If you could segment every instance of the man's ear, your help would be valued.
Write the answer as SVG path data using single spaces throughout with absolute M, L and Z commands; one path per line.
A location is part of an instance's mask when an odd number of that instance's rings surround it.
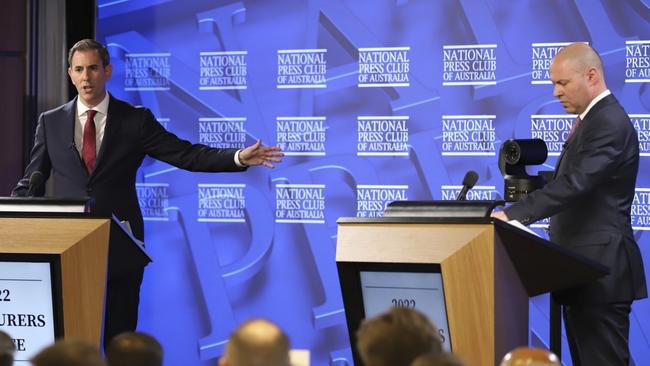
M 69 76 L 70 80 L 74 86 L 74 81 L 72 77 L 72 70 L 70 66 L 67 70 L 67 72 Z
M 219 358 L 218 362 L 219 366 L 228 366 L 227 360 L 226 360 L 225 356 L 223 356 Z
M 588 80 L 591 82 L 596 82 L 600 80 L 601 76 L 597 68 L 593 67 L 589 67 L 591 68 L 588 68 L 587 73 Z
M 112 64 L 108 64 L 110 65 L 105 66 L 104 70 L 105 74 L 105 80 L 109 80 L 111 78 L 112 74 Z

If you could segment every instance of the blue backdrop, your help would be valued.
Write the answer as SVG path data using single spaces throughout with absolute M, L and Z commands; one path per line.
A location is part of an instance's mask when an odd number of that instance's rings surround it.
M 573 120 L 554 99 L 547 72 L 549 62 L 558 49 L 570 42 L 587 42 L 603 55 L 609 89 L 620 99 L 639 131 L 642 157 L 633 217 L 636 236 L 649 269 L 650 191 L 650 26 L 650 11 L 647 0 L 504 1 L 492 0 L 311 0 L 299 1 L 99 0 L 97 38 L 108 45 L 114 70 L 108 89 L 116 97 L 150 108 L 162 124 L 182 138 L 218 147 L 242 147 L 260 139 L 266 144 L 282 146 L 288 157 L 274 170 L 255 168 L 245 173 L 209 174 L 184 172 L 156 160 L 146 160 L 140 171 L 138 192 L 146 223 L 147 246 L 155 262 L 148 266 L 142 290 L 139 329 L 153 334 L 164 343 L 166 365 L 214 365 L 230 332 L 241 322 L 252 317 L 271 318 L 287 331 L 295 348 L 310 348 L 312 365 L 352 365 L 335 263 L 336 219 L 343 216 L 380 216 L 385 203 L 397 199 L 421 200 L 454 198 L 465 172 L 471 168 L 480 174 L 478 185 L 468 196 L 474 199 L 501 199 L 503 184 L 496 158 L 500 142 L 512 138 L 543 137 L 552 155 L 541 169 L 551 170 Z M 636 365 L 650 364 L 650 301 L 635 302 L 631 319 L 631 351 Z M 531 345 L 547 344 L 547 295 L 531 299 Z

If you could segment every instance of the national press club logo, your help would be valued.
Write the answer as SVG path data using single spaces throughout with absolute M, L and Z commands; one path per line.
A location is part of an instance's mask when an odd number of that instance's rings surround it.
M 408 189 L 408 185 L 360 185 L 356 185 L 357 209 L 356 217 L 379 217 L 383 216 L 384 211 L 387 205 L 394 201 L 403 201 L 408 200 L 407 193 Z
M 555 43 L 531 43 L 531 50 L 532 57 L 531 62 L 531 84 L 552 84 L 549 69 L 553 59 L 558 52 L 566 46 L 573 42 L 557 42 Z
M 169 203 L 169 184 L 165 183 L 136 183 L 136 189 L 138 200 L 144 220 L 147 221 L 169 221 L 167 210 Z
M 357 116 L 357 156 L 408 156 L 409 131 L 408 126 L 409 116 Z
M 197 196 L 198 200 L 197 217 L 197 222 L 234 222 L 241 223 L 245 222 L 245 194 L 246 184 L 206 184 L 197 184 Z
M 302 88 L 326 88 L 326 74 L 327 70 L 326 57 L 327 49 L 286 49 L 277 51 L 277 89 Z
M 358 87 L 406 87 L 410 86 L 410 61 L 408 53 L 411 47 L 373 47 L 369 48 L 358 48 Z
M 246 134 L 245 125 L 246 121 L 246 117 L 218 118 L 214 118 L 204 117 L 199 119 L 198 125 L 199 135 L 199 143 L 215 148 L 228 148 L 241 149 L 245 148 Z
M 318 224 L 325 224 L 325 200 L 324 191 L 326 187 L 324 184 L 276 184 L 275 189 L 276 206 L 275 213 L 275 222 L 293 224 L 297 223 Z
M 634 230 L 650 230 L 650 188 L 642 188 L 636 187 L 634 198 L 631 209 L 631 213 L 632 225 Z
M 236 90 L 247 89 L 247 59 L 248 51 L 216 51 L 214 52 L 200 52 L 199 57 L 200 74 L 199 79 L 199 90 Z
M 125 74 L 124 85 L 125 91 L 165 91 L 170 90 L 171 64 L 170 61 L 171 53 L 129 53 L 125 55 Z
M 547 146 L 549 156 L 559 156 L 562 150 L 567 137 L 577 116 L 572 114 L 535 114 L 530 116 L 530 135 L 533 139 L 538 138 L 544 140 Z
M 497 44 L 473 44 L 469 45 L 443 45 L 443 86 L 468 85 L 496 85 L 497 58 L 496 53 Z
M 286 156 L 326 156 L 325 148 L 326 136 L 326 117 L 276 117 L 276 142 Z
M 441 126 L 441 156 L 496 156 L 496 136 L 494 122 L 497 115 L 443 115 Z
M 495 200 L 499 199 L 497 190 L 495 186 L 481 186 L 477 185 L 467 192 L 466 199 L 469 200 Z M 456 200 L 457 195 L 463 187 L 462 185 L 441 185 L 440 192 L 441 190 L 441 200 Z
M 650 114 L 629 114 L 631 121 L 637 132 L 638 136 L 640 156 L 650 156 Z
M 625 42 L 626 61 L 625 76 L 625 83 L 643 83 L 650 82 L 650 40 L 631 40 Z

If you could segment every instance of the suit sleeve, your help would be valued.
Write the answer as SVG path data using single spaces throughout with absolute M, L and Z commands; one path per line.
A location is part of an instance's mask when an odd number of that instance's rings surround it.
M 40 171 L 43 175 L 43 183 L 49 178 L 51 170 L 51 163 L 48 152 L 45 130 L 45 117 L 42 113 L 39 118 L 35 134 L 34 146 L 33 147 L 30 154 L 30 162 L 26 168 L 22 179 L 20 179 L 16 186 L 11 192 L 11 196 L 25 196 L 29 188 L 29 183 L 31 175 L 36 171 Z M 42 184 L 40 188 L 39 186 L 34 193 L 37 196 L 43 196 L 45 192 L 45 184 Z
M 542 189 L 535 191 L 519 202 L 505 209 L 508 218 L 518 220 L 527 225 L 538 220 L 552 216 L 571 204 L 615 174 L 620 166 L 626 164 L 626 145 L 636 143 L 634 136 L 630 131 L 629 121 L 623 120 L 607 121 L 603 117 L 587 120 L 580 147 L 572 157 L 565 157 L 563 164 L 567 164 L 562 173 Z
M 210 172 L 229 171 L 234 172 L 247 170 L 236 165 L 234 158 L 237 149 L 219 149 L 200 144 L 193 144 L 188 141 L 179 138 L 175 135 L 167 130 L 155 119 L 153 115 L 148 109 L 143 109 L 141 115 L 141 136 L 142 146 L 144 153 L 182 169 L 191 171 Z

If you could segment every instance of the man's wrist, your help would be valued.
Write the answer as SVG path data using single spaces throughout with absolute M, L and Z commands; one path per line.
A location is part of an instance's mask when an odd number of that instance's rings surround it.
M 234 161 L 237 166 L 241 168 L 245 168 L 249 166 L 243 163 L 242 163 L 239 157 L 239 155 L 242 150 L 243 149 L 238 149 L 240 150 L 237 150 L 234 156 Z

